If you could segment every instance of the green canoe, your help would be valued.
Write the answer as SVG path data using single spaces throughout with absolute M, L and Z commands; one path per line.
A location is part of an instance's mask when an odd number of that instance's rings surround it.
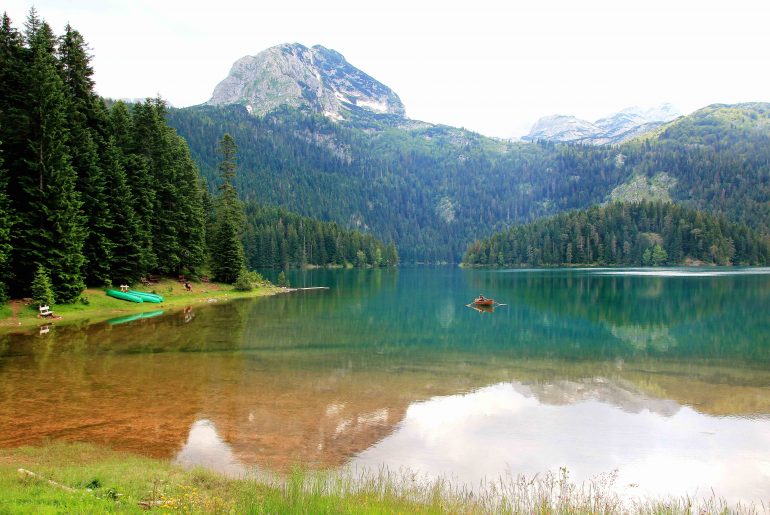
M 131 294 L 111 289 L 106 291 L 106 295 L 115 298 L 132 302 L 138 303 L 142 303 L 144 301 L 141 297 Z
M 133 290 L 129 290 L 128 293 L 136 296 L 140 298 L 145 302 L 158 303 L 163 302 L 164 298 L 159 295 L 147 292 L 142 292 Z

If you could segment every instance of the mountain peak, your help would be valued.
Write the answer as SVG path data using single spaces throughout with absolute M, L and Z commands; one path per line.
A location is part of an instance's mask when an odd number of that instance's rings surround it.
M 526 141 L 535 141 L 539 140 L 599 144 L 617 144 L 645 133 L 680 116 L 680 112 L 671 103 L 665 103 L 659 106 L 648 108 L 636 106 L 629 107 L 601 119 L 591 122 L 567 115 L 553 115 L 540 118 L 533 126 L 529 134 L 521 138 Z
M 337 51 L 318 45 L 309 48 L 299 43 L 285 43 L 267 49 L 253 56 L 245 56 L 235 62 L 226 78 L 217 85 L 207 105 L 243 104 L 253 114 L 262 115 L 284 105 L 292 107 L 308 109 L 335 119 L 345 118 L 350 112 L 359 109 L 381 114 L 405 115 L 405 109 L 397 94 L 386 86 L 352 65 Z

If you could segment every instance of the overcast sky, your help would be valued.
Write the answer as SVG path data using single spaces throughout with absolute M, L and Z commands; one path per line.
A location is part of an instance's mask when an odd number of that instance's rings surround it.
M 609 0 L 454 1 L 398 0 L 365 1 L 357 0 L 293 0 L 289 1 L 227 0 L 200 2 L 188 0 L 37 0 L 34 5 L 59 34 L 67 21 L 82 33 L 92 49 L 97 92 L 113 98 L 137 98 L 159 94 L 177 107 L 204 103 L 235 60 L 280 43 L 322 44 L 343 54 L 349 62 L 393 89 L 402 99 L 411 118 L 469 128 L 487 135 L 505 137 L 524 134 L 541 115 L 570 114 L 593 120 L 632 105 L 651 106 L 669 101 L 686 113 L 713 102 L 770 101 L 770 5 L 769 1 Z M 0 8 L 7 10 L 16 27 L 21 28 L 31 5 L 30 1 L 5 0 Z

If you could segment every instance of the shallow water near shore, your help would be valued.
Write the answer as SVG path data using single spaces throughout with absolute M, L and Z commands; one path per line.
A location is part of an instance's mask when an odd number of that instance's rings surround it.
M 428 267 L 391 270 L 320 270 L 289 273 L 292 286 L 331 286 L 329 290 L 219 303 L 158 317 L 78 327 L 71 326 L 0 337 L 0 446 L 18 446 L 53 439 L 95 442 L 188 465 L 197 464 L 237 476 L 251 470 L 286 471 L 294 464 L 333 470 L 344 466 L 406 468 L 428 477 L 447 476 L 460 483 L 476 484 L 506 474 L 535 474 L 566 467 L 576 482 L 617 469 L 616 488 L 629 495 L 711 495 L 711 489 L 732 501 L 769 501 L 770 493 L 770 269 L 715 269 L 467 270 Z M 466 306 L 479 292 L 504 304 L 487 313 Z

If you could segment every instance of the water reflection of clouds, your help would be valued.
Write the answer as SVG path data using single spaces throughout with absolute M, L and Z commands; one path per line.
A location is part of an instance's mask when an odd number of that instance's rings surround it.
M 246 473 L 246 469 L 235 456 L 229 444 L 220 437 L 213 422 L 209 420 L 204 419 L 194 422 L 190 429 L 187 441 L 175 458 L 174 462 L 183 466 L 190 467 L 199 466 L 218 471 L 231 476 L 242 476 Z
M 623 488 L 632 483 L 640 485 L 628 493 L 643 495 L 711 495 L 711 489 L 728 494 L 728 500 L 762 500 L 770 483 L 770 465 L 758 456 L 770 456 L 770 420 L 729 417 L 714 417 L 698 413 L 687 407 L 660 410 L 662 400 L 633 398 L 636 394 L 628 391 L 622 398 L 635 405 L 633 410 L 624 410 L 608 399 L 588 398 L 564 405 L 546 404 L 529 386 L 518 383 L 500 383 L 467 394 L 438 397 L 411 405 L 397 431 L 351 460 L 358 467 L 407 468 L 426 475 L 451 477 L 468 484 L 477 484 L 484 479 L 494 479 L 506 473 L 532 475 L 566 465 L 575 480 L 582 481 L 604 472 L 619 471 L 617 486 Z M 653 402 L 647 409 L 644 402 Z

